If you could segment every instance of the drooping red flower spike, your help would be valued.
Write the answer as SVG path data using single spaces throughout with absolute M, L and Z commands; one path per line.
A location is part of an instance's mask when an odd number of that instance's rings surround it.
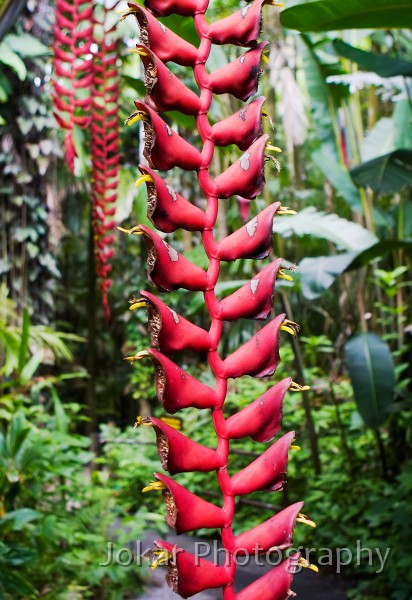
M 105 318 L 109 317 L 108 291 L 112 282 L 109 277 L 114 251 L 112 247 L 115 209 L 114 204 L 117 198 L 118 172 L 120 158 L 119 149 L 118 101 L 119 91 L 119 75 L 117 67 L 118 50 L 114 27 L 108 24 L 109 11 L 105 3 L 97 5 L 91 0 L 56 0 L 56 21 L 54 33 L 54 64 L 55 68 L 54 93 L 55 116 L 60 127 L 66 131 L 65 140 L 66 158 L 70 171 L 74 173 L 76 152 L 73 140 L 73 130 L 76 125 L 84 129 L 90 129 L 92 181 L 91 223 L 93 231 L 97 279 L 101 291 Z M 115 1 L 111 6 L 110 13 L 119 3 Z
M 93 57 L 93 90 L 91 130 L 92 160 L 92 221 L 97 275 L 101 292 L 105 317 L 109 318 L 110 312 L 108 297 L 108 293 L 111 283 L 109 276 L 111 269 L 110 260 L 115 252 L 111 246 L 114 240 L 112 232 L 116 225 L 112 218 L 115 213 L 115 203 L 117 199 L 117 195 L 120 158 L 119 145 L 119 123 L 118 119 L 119 99 L 119 74 L 117 66 L 118 52 L 118 41 L 113 37 L 114 29 L 108 23 L 109 10 L 104 4 L 100 18 L 95 11 L 94 21 L 95 31 L 95 44 L 97 48 Z
M 166 522 L 180 534 L 202 528 L 220 528 L 225 561 L 221 566 L 204 560 L 170 543 L 158 541 L 154 549 L 152 566 L 168 566 L 167 582 L 183 599 L 207 589 L 221 587 L 224 600 L 286 600 L 293 594 L 290 589 L 293 574 L 298 566 L 312 567 L 296 553 L 240 592 L 234 590 L 235 556 L 252 552 L 285 551 L 293 545 L 293 533 L 296 522 L 315 525 L 300 512 L 303 502 L 285 508 L 260 525 L 235 536 L 233 530 L 237 497 L 264 490 L 275 493 L 281 490 L 285 482 L 289 452 L 295 434 L 291 432 L 279 437 L 255 460 L 241 470 L 228 469 L 231 441 L 249 437 L 260 443 L 267 443 L 278 435 L 282 426 L 282 405 L 288 391 L 307 390 L 289 377 L 271 385 L 268 390 L 241 410 L 229 415 L 225 402 L 230 379 L 246 376 L 267 377 L 274 375 L 279 362 L 280 332 L 297 335 L 299 326 L 281 313 L 259 328 L 251 338 L 226 357 L 219 355 L 225 320 L 230 323 L 240 319 L 266 320 L 272 312 L 277 279 L 292 280 L 280 257 L 261 267 L 251 280 L 224 299 L 216 296 L 221 262 L 242 259 L 264 259 L 271 253 L 273 220 L 294 212 L 276 202 L 244 220 L 245 225 L 222 239 L 216 239 L 215 233 L 220 201 L 238 197 L 250 212 L 252 199 L 261 194 L 265 181 L 265 164 L 270 158 L 278 171 L 280 163 L 268 153 L 280 150 L 271 144 L 262 124 L 264 97 L 254 98 L 234 115 L 212 125 L 209 114 L 214 94 L 230 94 L 243 101 L 248 101 L 257 89 L 266 42 L 259 42 L 263 6 L 276 1 L 255 0 L 232 15 L 213 23 L 206 19 L 207 0 L 146 0 L 144 9 L 131 2 L 124 16 L 135 16 L 140 29 L 140 43 L 137 47 L 145 68 L 146 97 L 144 102 L 135 101 L 136 110 L 126 122 L 130 125 L 141 120 L 145 135 L 143 153 L 149 165 L 139 165 L 141 176 L 136 183 L 147 186 L 149 219 L 158 230 L 168 234 L 180 229 L 199 233 L 210 265 L 205 271 L 179 254 L 171 244 L 150 228 L 140 225 L 124 232 L 143 236 L 148 248 L 148 279 L 161 293 L 179 289 L 202 292 L 211 325 L 207 330 L 193 323 L 151 292 L 143 291 L 132 302 L 131 309 L 146 308 L 152 347 L 127 358 L 131 363 L 149 357 L 154 363 L 157 399 L 167 412 L 173 414 L 184 409 L 210 409 L 217 445 L 213 448 L 201 445 L 162 420 L 150 417 L 139 423 L 154 427 L 162 467 L 172 476 L 193 471 L 201 472 L 205 478 L 215 471 L 222 495 L 216 505 L 192 493 L 172 477 L 159 473 L 143 491 L 161 490 L 166 508 Z M 196 172 L 207 210 L 202 210 L 195 204 L 199 191 L 183 196 L 155 171 L 167 171 L 175 167 Z M 209 386 L 192 376 L 168 356 L 179 352 L 206 356 L 215 382 Z M 200 44 L 190 45 L 166 28 L 156 17 L 173 14 L 193 17 Z M 213 44 L 229 44 L 251 48 L 216 71 L 208 72 L 206 65 Z M 235 144 L 243 154 L 224 171 L 213 176 L 210 171 L 215 148 Z M 167 123 L 167 115 L 158 115 L 174 109 L 196 117 L 197 130 L 184 138 Z M 192 92 L 173 74 L 172 61 L 192 68 L 199 93 Z
M 54 57 L 54 64 L 56 76 L 53 82 L 54 90 L 53 99 L 55 107 L 54 115 L 60 127 L 66 131 L 65 144 L 66 160 L 71 172 L 74 173 L 74 165 L 76 153 L 72 135 L 75 124 L 83 128 L 88 127 L 90 120 L 90 111 L 92 99 L 91 93 L 93 76 L 92 65 L 91 45 L 93 41 L 93 0 L 56 0 L 56 21 L 54 29 L 54 41 L 53 45 Z

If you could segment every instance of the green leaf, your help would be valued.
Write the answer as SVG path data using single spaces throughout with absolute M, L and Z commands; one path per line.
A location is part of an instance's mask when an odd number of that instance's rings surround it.
M 44 353 L 38 350 L 27 362 L 24 366 L 20 372 L 20 382 L 24 384 L 30 382 L 38 368 L 44 359 Z
M 394 151 L 363 163 L 357 166 L 350 171 L 353 181 L 360 187 L 369 187 L 375 191 L 385 194 L 391 195 L 400 191 L 405 187 L 412 184 L 412 151 L 403 149 Z
M 354 62 L 363 68 L 368 71 L 372 71 L 383 77 L 406 76 L 412 76 L 412 62 L 402 60 L 393 58 L 384 54 L 376 54 L 356 48 L 338 39 L 333 42 L 334 47 L 338 54 Z
M 365 0 L 361 2 L 357 0 L 318 0 L 313 2 L 305 2 L 282 11 L 280 18 L 283 26 L 303 32 L 309 32 L 332 31 L 346 29 L 357 29 L 370 28 L 375 29 L 412 28 L 412 15 L 411 4 L 409 0 Z
M 146 89 L 144 84 L 142 80 L 141 79 L 137 79 L 128 75 L 122 75 L 122 78 L 125 84 L 132 89 L 137 92 L 138 96 L 144 98 L 146 94 Z
M 20 509 L 8 512 L 7 514 L 0 519 L 0 530 L 5 526 L 15 531 L 21 531 L 26 524 L 35 520 L 37 520 L 43 516 L 41 512 L 31 509 L 25 508 Z
M 18 372 L 21 373 L 26 363 L 27 355 L 29 347 L 30 325 L 30 319 L 28 311 L 26 307 L 23 312 L 23 322 L 22 326 L 20 346 L 19 350 L 18 367 Z
M 411 254 L 412 252 L 412 240 L 411 242 L 396 240 L 383 240 L 365 250 L 356 256 L 354 260 L 350 264 L 346 270 L 348 271 L 356 269 L 368 264 L 377 259 L 384 257 L 395 250 L 401 249 L 405 252 Z
M 380 337 L 372 333 L 356 334 L 345 343 L 345 356 L 356 401 L 359 411 L 366 425 L 372 428 L 377 428 L 383 425 L 388 415 L 388 409 L 393 401 L 395 383 L 394 364 L 389 348 Z
M 23 413 L 16 413 L 13 417 L 8 429 L 6 438 L 6 442 L 9 456 L 14 458 L 20 450 L 27 436 L 30 432 L 30 428 L 26 424 L 26 422 Z
M 308 36 L 302 36 L 302 40 L 298 39 L 298 44 L 299 52 L 302 58 L 303 66 L 310 99 L 313 121 L 317 134 L 318 138 L 326 152 L 338 160 L 335 142 L 336 138 L 331 115 L 333 108 L 331 96 L 322 67 L 320 60 L 316 53 L 314 44 Z
M 0 42 L 4 36 L 14 23 L 22 11 L 26 4 L 27 0 L 0 0 Z
M 351 252 L 333 256 L 325 256 L 313 258 L 304 258 L 299 265 L 300 271 L 301 291 L 305 298 L 309 300 L 314 300 L 323 294 L 334 283 L 335 279 L 345 271 L 358 254 Z
M 24 63 L 20 57 L 7 45 L 6 41 L 3 41 L 0 45 L 0 62 L 8 66 L 14 70 L 21 81 L 24 81 L 27 75 L 27 71 Z
M 273 231 L 282 235 L 287 235 L 293 232 L 297 235 L 303 235 L 307 234 L 333 242 L 337 247 L 342 248 L 348 251 L 361 251 L 369 247 L 378 242 L 378 238 L 360 225 L 346 219 L 339 217 L 335 214 L 328 214 L 318 211 L 312 207 L 308 207 L 299 212 L 298 214 L 290 217 L 275 220 L 274 224 Z
M 347 170 L 340 165 L 335 156 L 326 151 L 327 150 L 323 148 L 312 154 L 312 158 L 324 175 L 345 201 L 352 211 L 359 213 L 363 212 L 361 199 L 359 190 L 356 187 L 351 179 Z
M 26 57 L 35 57 L 44 56 L 50 54 L 50 49 L 29 33 L 22 33 L 18 35 L 10 34 L 5 38 L 5 41 L 10 48 L 21 56 Z

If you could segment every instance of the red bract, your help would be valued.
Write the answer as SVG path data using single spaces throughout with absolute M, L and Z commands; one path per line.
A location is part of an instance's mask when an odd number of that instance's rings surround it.
M 162 482 L 166 487 L 163 493 L 167 513 L 166 518 L 169 525 L 175 529 L 178 534 L 195 530 L 203 527 L 210 528 L 219 528 L 224 526 L 226 521 L 224 511 L 217 506 L 206 501 L 192 493 L 172 479 L 159 473 L 155 473 L 156 479 Z
M 231 261 L 243 258 L 250 258 L 261 259 L 267 257 L 272 246 L 272 233 L 274 216 L 277 210 L 280 206 L 280 203 L 274 203 L 262 211 L 243 227 L 224 239 L 218 244 L 217 251 L 217 257 L 223 261 Z
M 174 13 L 183 16 L 192 16 L 198 13 L 204 13 L 208 4 L 208 0 L 145 0 L 145 6 L 155 13 L 157 15 L 164 17 Z
M 223 361 L 223 368 L 225 376 L 229 378 L 235 378 L 247 375 L 255 377 L 264 377 L 273 375 L 277 367 L 280 360 L 279 351 L 279 332 L 285 316 L 284 314 L 280 314 L 272 321 L 264 327 L 247 342 Z
M 254 0 L 235 13 L 212 24 L 209 30 L 209 34 L 214 44 L 232 44 L 240 46 L 253 46 L 260 35 L 262 23 L 262 18 L 261 11 L 265 0 Z
M 171 589 L 182 597 L 187 598 L 204 590 L 222 587 L 230 583 L 231 579 L 230 570 L 223 566 L 217 565 L 211 562 L 193 555 L 184 549 L 176 547 L 169 543 L 161 541 L 155 541 L 156 546 L 169 552 L 176 557 L 176 562 L 169 562 L 168 566 L 169 572 L 166 578 L 168 584 Z
M 262 42 L 254 48 L 248 51 L 235 60 L 213 72 L 209 78 L 209 83 L 213 92 L 217 94 L 229 93 L 241 100 L 246 101 L 256 93 L 259 78 L 261 73 L 260 64 L 263 52 L 268 43 Z
M 234 195 L 242 195 L 252 199 L 257 196 L 263 188 L 265 182 L 264 173 L 264 167 L 265 151 L 268 140 L 268 135 L 263 135 L 255 141 L 241 157 L 227 169 L 213 180 L 217 190 L 217 194 L 219 198 L 226 199 Z
M 170 308 L 155 296 L 149 292 L 141 291 L 141 295 L 143 299 L 148 301 L 147 304 L 149 320 L 149 331 L 151 338 L 151 344 L 165 353 L 172 353 L 184 350 L 191 350 L 195 352 L 207 352 L 210 348 L 211 344 L 211 340 L 208 332 L 196 326 L 187 320 Z
M 242 318 L 265 319 L 268 317 L 272 309 L 273 299 L 275 292 L 275 282 L 281 265 L 282 259 L 278 259 L 265 267 L 252 280 L 224 299 L 219 304 L 219 314 L 221 319 L 229 321 L 233 321 Z
M 232 493 L 236 495 L 247 495 L 259 490 L 265 490 L 278 491 L 283 488 L 287 468 L 289 448 L 294 438 L 294 432 L 289 432 L 282 437 L 276 442 L 258 458 L 246 467 L 234 475 L 231 480 L 231 485 Z
M 212 449 L 201 445 L 193 441 L 172 427 L 162 421 L 152 417 L 150 420 L 154 426 L 157 440 L 157 446 L 162 466 L 166 470 L 173 475 L 177 473 L 193 471 L 210 471 L 215 470 L 222 466 L 218 453 Z
M 145 83 L 147 94 L 147 101 L 153 109 L 159 112 L 164 112 L 170 110 L 178 110 L 184 114 L 195 115 L 199 112 L 200 106 L 200 101 L 199 97 L 186 87 L 178 77 L 174 75 L 152 51 L 142 44 L 136 45 L 136 51 L 141 57 L 145 71 Z
M 157 542 L 152 566 L 168 564 L 167 580 L 172 589 L 185 598 L 209 588 L 222 587 L 224 600 L 288 600 L 293 572 L 300 557 L 296 554 L 237 594 L 234 589 L 235 554 L 267 552 L 272 548 L 282 551 L 291 546 L 295 521 L 314 524 L 299 513 L 302 503 L 292 505 L 256 527 L 235 536 L 232 527 L 235 517 L 236 497 L 264 490 L 280 491 L 285 481 L 289 450 L 295 433 L 286 433 L 245 468 L 236 471 L 236 463 L 229 463 L 231 441 L 249 437 L 258 442 L 270 442 L 282 427 L 282 406 L 287 390 L 298 391 L 305 389 L 286 377 L 244 408 L 230 415 L 224 409 L 227 392 L 233 385 L 230 379 L 244 376 L 267 377 L 274 374 L 278 366 L 280 329 L 294 335 L 300 327 L 279 313 L 236 350 L 223 359 L 220 354 L 222 334 L 234 330 L 221 322 L 242 319 L 265 319 L 272 313 L 276 279 L 293 279 L 282 269 L 282 259 L 278 258 L 265 266 L 248 282 L 224 299 L 216 298 L 222 262 L 243 259 L 265 259 L 272 250 L 273 219 L 292 212 L 278 202 L 265 207 L 251 219 L 251 200 L 261 193 L 265 182 L 264 164 L 271 157 L 279 171 L 279 163 L 267 153 L 278 150 L 263 133 L 262 112 L 265 98 L 259 96 L 233 115 L 212 125 L 210 111 L 214 94 L 230 94 L 245 102 L 256 92 L 265 42 L 258 43 L 264 0 L 255 0 L 234 14 L 214 23 L 205 19 L 207 0 L 145 0 L 148 11 L 130 2 L 126 14 L 134 14 L 141 29 L 141 44 L 136 47 L 145 65 L 146 102 L 136 101 L 136 112 L 126 121 L 131 125 L 140 119 L 144 129 L 144 155 L 150 166 L 139 166 L 142 175 L 136 184 L 147 183 L 148 215 L 155 227 L 166 234 L 182 229 L 196 233 L 189 238 L 202 243 L 209 264 L 205 271 L 187 260 L 155 232 L 144 226 L 135 227 L 128 232 L 143 235 L 148 247 L 148 280 L 162 292 L 180 289 L 202 292 L 208 315 L 208 330 L 194 324 L 151 293 L 143 291 L 130 308 L 147 307 L 152 347 L 128 358 L 133 362 L 149 356 L 155 364 L 156 392 L 159 401 L 171 415 L 182 409 L 209 409 L 216 437 L 215 448 L 203 446 L 159 419 L 140 417 L 138 424 L 153 424 L 162 466 L 172 475 L 190 471 L 205 473 L 216 471 L 221 496 L 215 505 L 194 494 L 168 476 L 155 472 L 155 480 L 143 490 L 162 490 L 166 507 L 166 522 L 180 534 L 202 528 L 220 528 L 226 558 L 224 566 L 214 565 L 166 542 Z M 220 200 L 231 199 L 230 209 L 241 203 L 244 226 L 218 241 L 215 232 Z M 192 16 L 199 39 L 198 49 L 167 30 L 153 15 L 167 16 L 171 14 Z M 212 72 L 205 67 L 213 44 L 230 44 L 252 48 L 228 64 Z M 190 191 L 180 196 L 177 182 L 173 189 L 152 169 L 168 170 L 176 167 L 194 171 L 186 180 L 197 176 L 199 187 L 190 184 Z M 180 352 L 188 353 L 187 364 L 192 364 L 194 353 L 207 359 L 213 377 L 208 377 L 203 367 L 195 371 L 215 383 L 207 385 L 179 366 L 180 356 L 174 362 L 167 355 Z M 226 169 L 213 178 L 211 168 L 216 147 L 233 144 L 244 153 Z M 181 137 L 158 113 L 173 110 L 196 117 L 196 131 L 185 130 Z M 168 60 L 192 67 L 198 92 L 194 93 L 164 65 Z M 195 206 L 200 189 L 204 196 L 205 211 Z M 184 315 L 184 301 L 178 305 Z
M 158 58 L 164 62 L 172 61 L 183 66 L 193 66 L 197 58 L 197 49 L 191 44 L 181 38 L 154 17 L 149 11 L 134 3 L 128 2 L 129 11 L 124 12 L 122 19 L 130 15 L 134 15 L 140 28 L 140 38 L 142 43 L 151 49 Z
M 245 408 L 228 418 L 226 422 L 226 434 L 228 438 L 233 439 L 245 438 L 249 436 L 257 442 L 268 442 L 280 431 L 282 423 L 282 406 L 285 395 L 288 390 L 291 383 L 291 378 L 286 378 L 271 388 L 260 397 Z
M 174 190 L 160 177 L 151 169 L 143 165 L 139 165 L 139 169 L 143 176 L 149 176 L 150 179 L 145 180 L 148 196 L 148 216 L 157 229 L 166 233 L 174 232 L 177 229 L 182 228 L 188 231 L 201 231 L 205 227 L 206 219 L 205 213 L 185 199 L 178 193 Z
M 286 600 L 291 596 L 290 587 L 292 580 L 300 555 L 296 553 L 280 564 L 272 569 L 262 577 L 257 580 L 237 594 L 235 600 Z
M 262 119 L 262 108 L 266 99 L 262 96 L 253 100 L 246 106 L 233 115 L 221 121 L 214 124 L 212 128 L 213 141 L 218 146 L 226 146 L 232 144 L 236 144 L 242 151 L 247 149 L 255 140 L 263 134 Z
M 174 167 L 178 167 L 187 170 L 197 170 L 201 164 L 201 156 L 198 150 L 181 137 L 152 109 L 144 102 L 136 101 L 135 105 L 138 111 L 132 115 L 131 119 L 140 114 L 143 115 L 143 124 L 145 132 L 145 145 L 143 153 L 152 168 L 166 171 Z
M 206 272 L 187 260 L 158 235 L 147 227 L 141 225 L 131 231 L 134 233 L 142 233 L 147 246 L 148 252 L 147 262 L 148 264 L 148 280 L 161 291 L 169 292 L 180 288 L 181 287 L 191 291 L 198 291 L 205 290 L 207 285 L 207 276 Z
M 156 387 L 157 397 L 168 413 L 173 414 L 181 409 L 190 407 L 202 409 L 218 407 L 218 400 L 216 394 L 213 390 L 190 375 L 161 353 L 153 349 L 149 349 L 148 352 L 154 360 L 156 368 Z
M 286 508 L 268 520 L 250 530 L 239 535 L 234 538 L 233 550 L 239 554 L 261 553 L 266 553 L 269 549 L 274 548 L 284 549 L 290 547 L 293 541 L 293 532 L 296 520 L 300 511 L 304 505 L 302 501 Z

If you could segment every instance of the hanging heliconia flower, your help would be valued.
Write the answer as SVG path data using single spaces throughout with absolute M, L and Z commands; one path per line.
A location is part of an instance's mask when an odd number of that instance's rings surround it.
M 73 130 L 75 125 L 87 129 L 91 119 L 92 87 L 93 77 L 91 48 L 93 41 L 93 0 L 56 0 L 56 18 L 53 43 L 55 76 L 53 83 L 54 87 L 54 93 L 53 98 L 55 109 L 54 115 L 60 127 L 65 130 L 65 148 L 66 160 L 71 172 L 74 173 L 74 164 L 76 152 L 73 140 Z
M 118 55 L 118 40 L 113 37 L 115 26 L 110 26 L 108 22 L 109 12 L 104 4 L 101 16 L 95 11 L 93 70 L 91 136 L 92 168 L 92 222 L 94 237 L 94 244 L 97 274 L 102 295 L 102 299 L 105 316 L 109 318 L 108 290 L 111 284 L 109 276 L 111 269 L 110 260 L 114 253 L 113 246 L 114 236 L 112 231 L 115 226 L 113 219 L 117 197 L 119 164 L 120 159 L 119 146 L 119 124 L 118 120 L 119 88 L 119 73 L 117 65 Z
M 248 406 L 228 417 L 224 413 L 228 379 L 245 376 L 266 377 L 275 373 L 279 362 L 279 344 L 282 331 L 296 336 L 299 326 L 280 313 L 258 330 L 253 337 L 230 355 L 223 357 L 218 352 L 223 330 L 223 321 L 232 322 L 238 319 L 264 320 L 271 314 L 277 278 L 291 280 L 279 258 L 267 265 L 245 285 L 223 299 L 217 298 L 216 289 L 221 263 L 244 259 L 263 259 L 269 255 L 272 245 L 273 220 L 294 212 L 277 202 L 267 207 L 251 219 L 243 209 L 245 225 L 224 239 L 215 239 L 215 228 L 220 201 L 236 196 L 246 208 L 262 190 L 265 182 L 265 162 L 271 158 L 277 170 L 280 164 L 268 153 L 277 150 L 262 131 L 263 97 L 253 99 L 234 115 L 211 126 L 208 117 L 214 94 L 231 94 L 245 103 L 256 93 L 266 42 L 259 42 L 263 5 L 276 3 L 269 0 L 255 0 L 225 19 L 209 24 L 205 16 L 209 0 L 146 0 L 144 8 L 130 1 L 123 18 L 134 15 L 140 30 L 140 40 L 135 52 L 141 56 L 147 95 L 144 101 L 136 101 L 136 110 L 126 122 L 131 125 L 140 120 L 144 129 L 144 155 L 149 165 L 139 165 L 141 176 L 136 184 L 146 183 L 148 199 L 148 217 L 158 230 L 168 234 L 180 229 L 200 232 L 209 263 L 206 271 L 189 261 L 156 231 L 143 225 L 121 230 L 128 234 L 141 236 L 147 246 L 149 283 L 162 293 L 179 289 L 202 292 L 210 319 L 210 330 L 203 329 L 169 307 L 166 301 L 143 289 L 132 302 L 131 309 L 147 308 L 151 347 L 127 358 L 130 364 L 147 358 L 154 364 L 157 396 L 167 413 L 173 414 L 185 409 L 209 409 L 218 441 L 215 448 L 202 446 L 173 427 L 173 419 L 138 418 L 136 425 L 151 426 L 155 432 L 161 465 L 172 476 L 191 471 L 216 472 L 223 499 L 216 505 L 189 491 L 174 478 L 158 472 L 143 491 L 161 491 L 165 503 L 167 523 L 179 534 L 202 528 L 220 528 L 227 559 L 221 566 L 199 558 L 166 541 L 156 541 L 152 553 L 152 567 L 163 565 L 168 567 L 167 582 L 183 599 L 210 588 L 222 588 L 224 600 L 285 600 L 294 593 L 290 590 L 293 574 L 299 566 L 312 567 L 295 552 L 258 580 L 238 593 L 233 589 L 236 565 L 232 555 L 290 549 L 296 521 L 315 526 L 300 512 L 304 503 L 293 504 L 260 525 L 234 536 L 235 498 L 263 490 L 274 493 L 282 489 L 285 481 L 289 454 L 294 438 L 293 431 L 281 436 L 255 460 L 237 473 L 228 473 L 230 441 L 248 437 L 258 442 L 270 442 L 282 428 L 282 402 L 287 392 L 308 389 L 287 378 L 278 382 Z M 175 167 L 196 172 L 200 188 L 206 199 L 206 211 L 193 205 L 156 172 L 168 170 Z M 189 374 L 176 363 L 173 355 L 182 351 L 207 354 L 216 385 L 210 387 Z M 199 143 L 196 148 L 169 126 L 163 112 L 174 110 L 196 117 Z M 171 14 L 193 17 L 199 39 L 198 49 L 179 37 L 157 19 Z M 211 73 L 205 67 L 213 44 L 230 44 L 249 48 L 235 60 Z M 244 153 L 223 172 L 214 177 L 209 173 L 215 147 L 235 144 Z M 192 68 L 198 92 L 194 92 L 175 76 L 170 61 Z
M 90 151 L 92 162 L 92 191 L 91 218 L 93 230 L 96 270 L 105 316 L 109 316 L 108 292 L 111 282 L 109 275 L 114 251 L 112 246 L 114 239 L 112 231 L 115 225 L 113 219 L 117 197 L 119 160 L 120 162 L 118 114 L 119 84 L 117 40 L 114 36 L 115 27 L 108 24 L 110 14 L 119 2 L 111 2 L 110 12 L 105 1 L 100 5 L 91 0 L 57 0 L 54 45 L 54 64 L 55 68 L 54 93 L 55 116 L 59 125 L 66 131 L 65 140 L 66 161 L 72 174 L 74 173 L 76 152 L 73 140 L 73 130 L 76 125 L 84 129 L 90 129 Z

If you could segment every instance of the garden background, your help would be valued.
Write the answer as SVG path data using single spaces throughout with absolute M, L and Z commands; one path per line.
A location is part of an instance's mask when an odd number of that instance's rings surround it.
M 235 197 L 220 205 L 218 228 L 222 238 L 274 199 L 299 213 L 275 221 L 272 253 L 297 266 L 292 281 L 279 284 L 275 308 L 301 324 L 299 337 L 283 336 L 278 377 L 290 377 L 312 388 L 302 394 L 289 394 L 284 407 L 284 429 L 295 431 L 299 450 L 290 459 L 287 488 L 280 494 L 257 493 L 237 505 L 238 531 L 262 521 L 284 505 L 305 499 L 305 511 L 317 525 L 316 530 L 298 526 L 294 545 L 356 549 L 357 539 L 371 548 L 392 549 L 388 564 L 378 576 L 364 564 L 346 566 L 342 574 L 353 582 L 347 598 L 408 600 L 412 594 L 411 320 L 412 180 L 412 7 L 397 0 L 319 0 L 287 3 L 283 12 L 265 11 L 263 38 L 271 41 L 258 94 L 267 96 L 265 111 L 275 122 L 270 140 L 282 149 L 280 175 L 268 165 L 266 193 L 248 206 Z M 64 157 L 64 134 L 53 114 L 53 32 L 56 4 L 51 0 L 3 0 L 0 4 L 0 414 L 0 599 L 134 598 L 149 570 L 135 565 L 100 567 L 109 538 L 124 546 L 151 531 L 165 533 L 164 508 L 158 496 L 143 497 L 142 490 L 159 466 L 153 431 L 132 428 L 137 414 L 163 415 L 156 399 L 152 365 L 142 362 L 136 369 L 123 358 L 149 346 L 145 311 L 129 311 L 128 301 L 146 287 L 146 244 L 113 230 L 109 296 L 110 316 L 105 315 L 96 265 L 92 142 L 90 131 L 76 125 L 73 135 L 77 156 L 72 175 Z M 144 90 L 139 56 L 129 52 L 139 38 L 134 20 L 119 22 L 113 33 L 117 56 L 113 64 L 119 81 L 118 117 L 120 152 L 119 180 L 113 218 L 117 225 L 147 224 L 145 186 L 135 187 L 141 154 L 139 125 L 123 126 Z M 228 409 L 248 405 L 271 385 L 271 379 L 231 381 Z M 258 262 L 238 260 L 225 269 L 218 291 L 223 297 L 247 282 L 258 270 Z M 184 413 L 183 432 L 206 445 L 215 445 L 207 413 L 189 410 Z M 169 304 L 190 319 L 208 328 L 200 294 L 172 295 Z M 185 232 L 175 238 L 175 247 L 200 266 L 206 261 L 197 234 Z M 229 353 L 253 335 L 255 324 L 244 320 L 233 325 L 222 350 Z M 164 22 L 189 41 L 196 42 L 191 19 L 168 17 Z M 233 444 L 236 468 L 247 465 L 256 452 L 254 443 Z M 215 47 L 209 66 L 214 70 L 237 56 L 237 48 Z M 192 118 L 169 112 L 167 121 L 185 137 L 191 135 Z M 212 0 L 211 14 L 225 16 L 239 7 L 235 1 Z M 225 118 L 241 107 L 223 100 L 214 103 L 216 121 Z M 204 479 L 197 474 L 186 474 L 179 480 L 204 496 Z M 177 175 L 179 188 L 194 202 L 192 174 Z M 216 152 L 216 171 L 223 171 L 238 155 Z M 207 374 L 183 356 L 185 368 L 207 384 Z M 206 494 L 213 500 L 218 496 L 211 476 Z M 114 25 L 120 16 L 112 10 L 107 18 Z M 96 12 L 103 14 L 103 3 L 96 0 Z M 318 576 L 334 573 L 333 565 Z

